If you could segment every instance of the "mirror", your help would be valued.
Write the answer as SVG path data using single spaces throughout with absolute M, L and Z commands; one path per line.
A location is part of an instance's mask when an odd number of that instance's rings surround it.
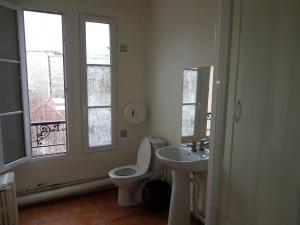
M 182 144 L 189 144 L 193 143 L 196 148 L 208 148 L 209 139 L 210 133 L 211 119 L 212 101 L 212 94 L 214 66 L 204 66 L 206 67 L 192 68 L 188 68 L 183 70 L 182 97 L 182 116 L 181 140 Z

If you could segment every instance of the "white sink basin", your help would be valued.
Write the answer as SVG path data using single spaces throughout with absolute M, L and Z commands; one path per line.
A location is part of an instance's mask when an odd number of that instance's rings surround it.
M 193 152 L 192 151 L 182 147 L 168 146 L 159 149 L 156 151 L 156 155 L 161 162 L 173 170 L 172 176 L 173 176 L 172 188 L 171 203 L 169 213 L 168 225 L 190 225 L 190 172 L 198 172 L 207 170 L 209 156 L 209 152 L 208 150 Z
M 176 171 L 187 172 L 195 172 L 206 171 L 207 169 L 208 164 L 209 154 L 208 150 L 194 152 L 182 147 L 168 146 L 159 149 L 156 151 L 156 155 L 160 161 L 168 167 Z

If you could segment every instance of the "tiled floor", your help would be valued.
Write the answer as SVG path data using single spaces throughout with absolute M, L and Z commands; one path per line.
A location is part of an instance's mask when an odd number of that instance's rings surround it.
M 110 189 L 90 194 L 61 200 L 21 209 L 19 213 L 20 219 L 20 225 L 167 225 L 167 213 L 156 213 L 148 209 L 145 205 L 141 205 L 130 207 L 119 207 L 117 204 L 117 189 Z M 201 223 L 193 219 L 192 224 L 195 225 L 201 225 Z

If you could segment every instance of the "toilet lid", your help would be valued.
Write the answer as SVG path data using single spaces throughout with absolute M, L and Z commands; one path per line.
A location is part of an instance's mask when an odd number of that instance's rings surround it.
M 145 137 L 140 144 L 138 152 L 137 161 L 137 165 L 139 169 L 143 172 L 145 172 L 147 171 L 150 164 L 151 156 L 151 145 L 148 139 Z

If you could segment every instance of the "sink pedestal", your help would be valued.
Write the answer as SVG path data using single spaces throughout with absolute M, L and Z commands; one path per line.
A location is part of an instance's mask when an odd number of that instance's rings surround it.
M 190 225 L 190 176 L 189 178 L 190 172 L 197 172 L 206 171 L 209 157 L 209 151 L 193 152 L 187 149 L 180 147 L 172 146 L 169 146 L 158 149 L 156 152 L 156 155 L 161 162 L 169 168 L 172 169 L 173 182 L 171 199 L 168 222 L 168 225 Z
M 189 172 L 181 172 L 172 170 L 172 175 L 173 179 L 172 190 L 170 207 L 168 221 L 168 225 L 190 225 L 190 183 Z

